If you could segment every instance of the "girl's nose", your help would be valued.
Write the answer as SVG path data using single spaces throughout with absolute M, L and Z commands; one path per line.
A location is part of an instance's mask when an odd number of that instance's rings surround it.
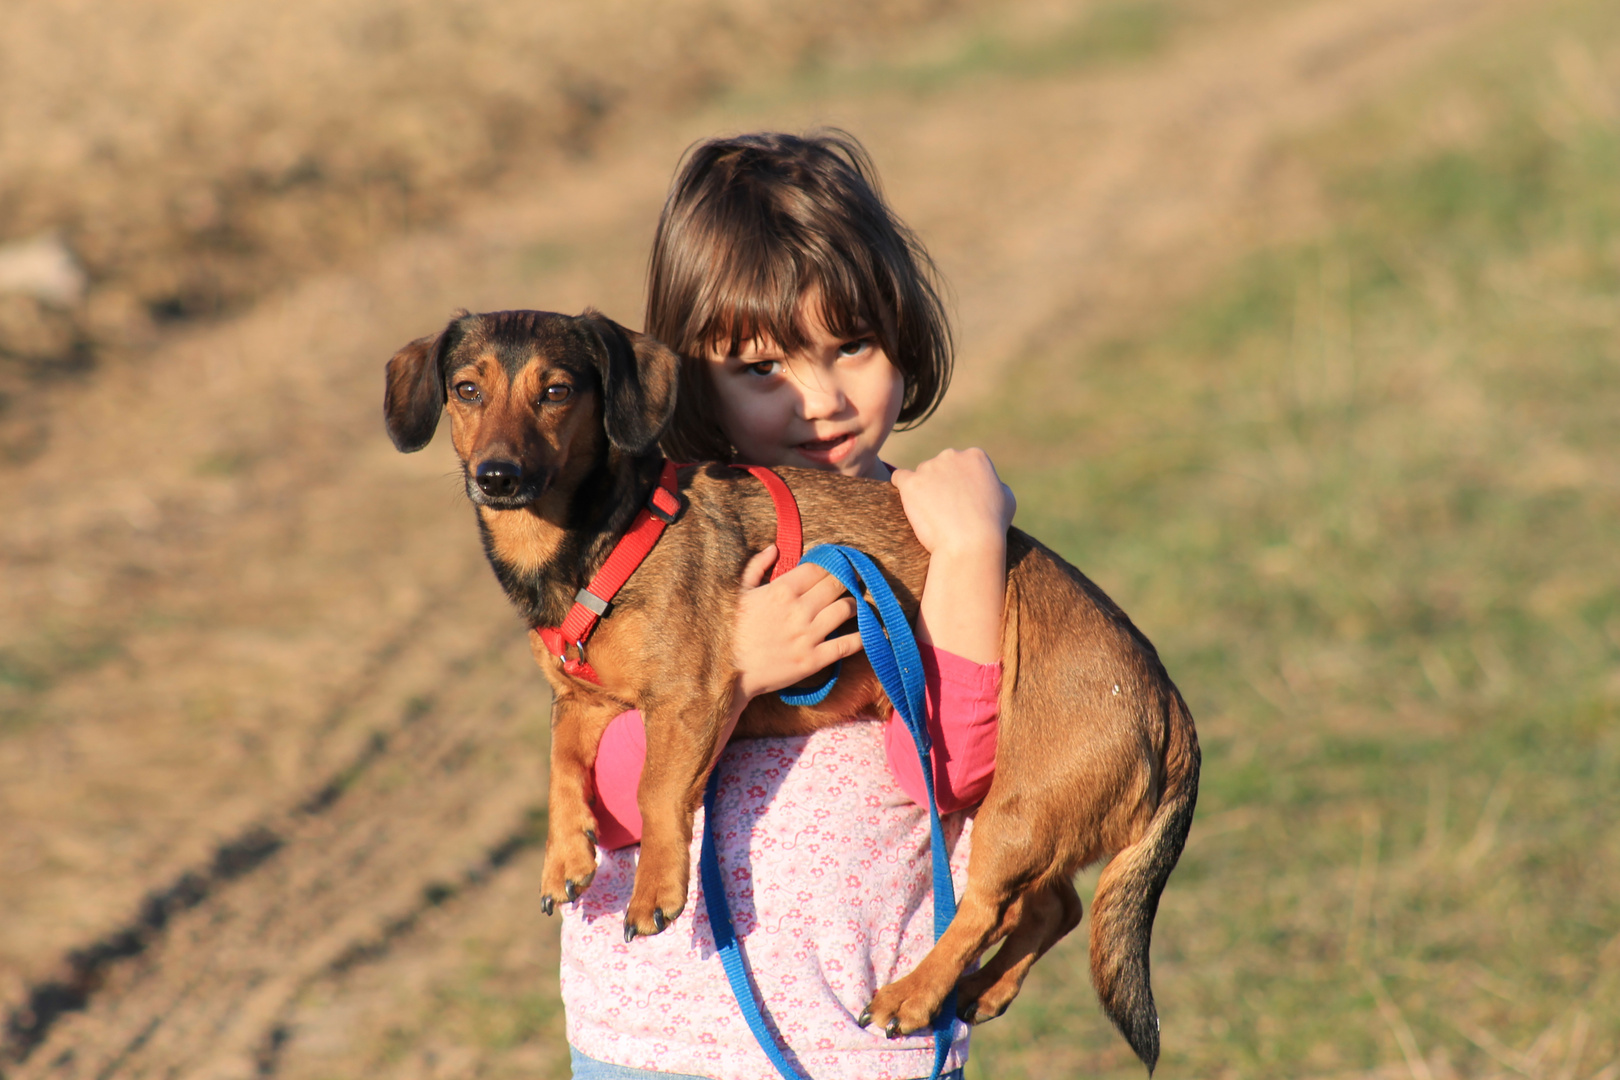
M 813 370 L 805 373 L 805 377 L 795 379 L 799 392 L 799 410 L 801 419 L 808 420 L 832 419 L 840 415 L 846 408 L 847 400 L 837 379 L 829 372 Z

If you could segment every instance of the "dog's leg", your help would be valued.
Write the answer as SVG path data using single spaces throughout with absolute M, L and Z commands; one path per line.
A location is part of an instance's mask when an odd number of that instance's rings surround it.
M 970 870 L 968 887 L 950 927 L 914 971 L 877 991 L 862 1017 L 862 1024 L 875 1023 L 892 1038 L 920 1030 L 928 1026 L 965 970 L 995 939 L 997 930 L 1003 926 L 1006 909 L 1012 897 L 995 897 L 986 889 L 978 888 Z
M 724 730 L 732 708 L 732 691 L 728 689 L 710 694 L 685 693 L 680 700 L 642 701 L 649 752 L 637 796 L 644 827 L 632 896 L 626 910 L 626 939 L 659 933 L 675 920 L 685 907 L 690 879 L 690 851 L 696 807 L 701 803 L 704 787 L 720 749 L 719 734 Z M 703 716 L 702 722 L 690 722 L 686 717 Z
M 541 878 L 541 907 L 549 915 L 559 901 L 573 901 L 590 885 L 596 870 L 596 820 L 591 810 L 592 772 L 602 734 L 618 711 L 618 704 L 567 694 L 559 695 L 553 705 L 547 843 Z
M 1009 909 L 1007 918 L 1012 924 L 1011 930 L 994 957 L 978 971 L 964 978 L 959 986 L 958 1016 L 966 1022 L 977 1024 L 1000 1016 L 1017 995 L 1030 968 L 1041 956 L 1079 924 L 1083 910 L 1081 901 L 1071 881 L 1061 877 L 1047 886 L 1028 890 Z
M 893 1038 L 927 1027 L 965 971 L 998 937 L 1012 929 L 1006 913 L 1026 889 L 1052 872 L 1050 822 L 1042 819 L 1050 807 L 1030 805 L 1035 800 L 1006 796 L 1010 789 L 998 774 L 997 784 L 976 817 L 966 886 L 951 925 L 915 970 L 878 991 L 868 1008 L 868 1016 Z

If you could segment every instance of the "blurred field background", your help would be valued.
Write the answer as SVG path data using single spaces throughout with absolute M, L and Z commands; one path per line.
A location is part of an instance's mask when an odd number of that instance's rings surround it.
M 282 5 L 273 12 L 149 2 L 111 16 L 67 3 L 20 3 L 0 45 L 0 244 L 55 232 L 89 272 L 81 299 L 0 296 L 6 464 L 0 467 L 0 1000 L 7 1076 L 566 1076 L 553 929 L 532 902 L 544 819 L 545 687 L 485 567 L 444 446 L 407 459 L 388 448 L 376 419 L 381 361 L 458 306 L 600 307 L 635 324 L 646 241 L 680 147 L 712 131 L 839 122 L 869 143 L 899 211 L 923 234 L 956 290 L 962 367 L 944 413 L 894 445 L 903 462 L 945 445 L 985 445 L 1020 496 L 1019 521 L 1099 580 L 1154 640 L 1197 715 L 1206 760 L 1199 816 L 1157 922 L 1154 958 L 1168 1076 L 1620 1078 L 1620 69 L 1620 9 L 1598 1 L 964 3 L 854 6 L 816 16 L 786 5 Z M 1086 985 L 1083 929 L 1041 962 L 1011 1013 L 977 1032 L 970 1078 L 1142 1075 Z

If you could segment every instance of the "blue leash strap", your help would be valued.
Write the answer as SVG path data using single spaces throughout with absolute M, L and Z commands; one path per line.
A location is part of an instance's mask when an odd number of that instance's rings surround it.
M 935 941 L 945 932 L 956 912 L 954 885 L 934 788 L 930 738 L 926 726 L 925 682 L 920 652 L 900 604 L 875 563 L 866 554 L 848 546 L 822 545 L 810 550 L 802 560 L 820 565 L 840 581 L 858 600 L 868 592 L 873 603 L 857 602 L 858 624 L 866 654 L 883 688 L 910 732 L 922 765 L 930 821 Z M 765 1020 L 732 923 L 714 839 L 713 813 L 718 789 L 718 772 L 711 772 L 705 795 L 705 823 L 699 863 L 703 894 L 717 949 L 738 1005 L 757 1041 L 780 1074 L 788 1080 L 803 1080 L 803 1075 L 791 1063 Z M 939 1078 L 951 1048 L 956 1008 L 954 989 L 933 1021 L 935 1060 L 930 1080 Z M 832 681 L 819 691 L 824 698 Z
M 827 679 L 819 686 L 796 691 L 790 688 L 778 692 L 777 696 L 785 703 L 791 706 L 811 706 L 818 705 L 828 697 L 835 685 L 841 670 L 842 660 L 835 662 Z
M 781 1045 L 762 1013 L 756 992 L 736 935 L 715 847 L 713 818 L 718 789 L 718 768 L 711 771 L 704 795 L 705 822 L 699 863 L 702 892 L 717 950 L 728 980 L 745 1019 L 756 1040 L 781 1075 L 789 1080 L 804 1080 L 803 1075 L 786 1058 Z

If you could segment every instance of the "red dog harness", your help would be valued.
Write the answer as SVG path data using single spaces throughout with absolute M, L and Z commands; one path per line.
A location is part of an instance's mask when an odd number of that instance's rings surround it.
M 560 627 L 536 627 L 548 651 L 557 658 L 566 674 L 599 685 L 601 679 L 587 661 L 585 646 L 600 620 L 605 617 L 615 596 L 653 549 L 667 526 L 675 522 L 686 508 L 686 501 L 677 490 L 676 464 L 665 459 L 658 484 L 590 583 L 576 594 L 575 602 Z M 803 550 L 802 526 L 795 498 L 780 476 L 767 467 L 740 465 L 762 482 L 771 496 L 776 511 L 778 558 L 770 575 L 773 580 L 798 564 Z M 575 657 L 566 656 L 569 645 L 575 649 Z

